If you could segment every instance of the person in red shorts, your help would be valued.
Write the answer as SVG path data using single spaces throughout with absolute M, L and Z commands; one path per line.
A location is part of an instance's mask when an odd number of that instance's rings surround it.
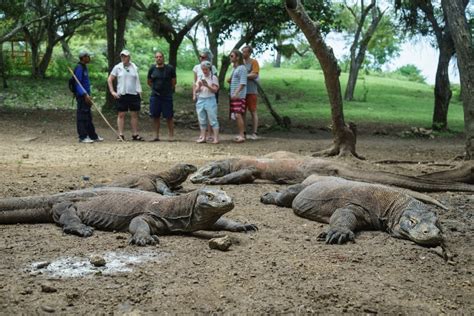
M 244 61 L 244 66 L 246 67 L 247 73 L 246 110 L 250 112 L 252 121 L 252 133 L 246 137 L 249 139 L 255 140 L 258 138 L 257 134 L 258 124 L 257 105 L 257 101 L 258 91 L 256 81 L 260 80 L 259 79 L 259 72 L 260 68 L 257 60 L 250 58 L 253 51 L 251 46 L 247 45 L 242 48 L 242 53 Z M 245 113 L 244 116 L 244 124 L 245 126 L 245 118 Z
M 246 108 L 245 103 L 247 79 L 247 72 L 245 67 L 243 63 L 243 58 L 242 53 L 238 50 L 233 50 L 229 55 L 231 63 L 233 64 L 233 70 L 231 76 L 228 81 L 230 84 L 230 111 L 231 119 L 236 120 L 238 130 L 238 134 L 233 141 L 237 143 L 242 143 L 245 141 L 244 130 L 245 130 L 243 117 Z

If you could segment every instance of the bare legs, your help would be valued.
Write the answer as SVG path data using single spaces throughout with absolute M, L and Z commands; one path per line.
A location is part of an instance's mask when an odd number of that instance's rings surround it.
M 168 136 L 169 136 L 168 139 L 170 141 L 174 141 L 174 122 L 173 118 L 167 118 Z M 153 118 L 154 129 L 154 135 L 155 139 L 159 139 L 160 131 L 160 118 Z
M 130 111 L 131 121 L 132 136 L 134 136 L 138 135 L 138 111 Z M 119 135 L 123 135 L 124 133 L 125 119 L 126 112 L 118 112 L 117 121 L 118 131 Z

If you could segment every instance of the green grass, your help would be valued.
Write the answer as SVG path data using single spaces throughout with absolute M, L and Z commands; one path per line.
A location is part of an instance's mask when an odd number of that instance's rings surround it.
M 364 123 L 396 124 L 423 127 L 430 127 L 432 122 L 433 108 L 434 104 L 433 87 L 425 84 L 374 76 L 363 75 L 359 78 L 355 93 L 355 101 L 350 102 L 344 101 L 344 113 L 346 121 L 353 121 L 359 124 Z M 330 107 L 325 86 L 323 72 L 316 70 L 304 70 L 265 68 L 261 72 L 261 83 L 270 100 L 279 114 L 289 116 L 292 120 L 311 121 L 330 121 Z M 448 127 L 454 131 L 460 131 L 464 129 L 462 104 L 454 98 L 451 101 L 448 117 Z M 347 80 L 347 73 L 340 76 L 342 90 L 344 91 Z M 282 98 L 278 100 L 275 98 L 277 94 Z
M 366 123 L 380 123 L 381 126 L 390 124 L 423 127 L 431 127 L 433 108 L 433 87 L 424 84 L 376 76 L 363 75 L 359 78 L 355 94 L 356 101 L 350 102 L 344 102 L 344 113 L 346 121 L 353 121 L 359 125 Z M 330 124 L 330 108 L 322 72 L 317 70 L 307 70 L 262 68 L 261 73 L 261 84 L 277 112 L 281 115 L 289 116 L 294 124 Z M 36 80 L 26 77 L 9 78 L 9 88 L 4 90 L 0 87 L 0 106 L 14 108 L 74 109 L 75 105 L 71 100 L 71 95 L 67 87 L 67 79 L 56 79 Z M 192 110 L 191 93 L 191 85 L 193 76 L 191 70 L 177 70 L 178 87 L 176 97 L 176 110 Z M 464 129 L 462 105 L 454 96 L 451 101 L 448 118 L 448 127 L 455 132 L 460 132 Z M 103 79 L 97 79 L 92 80 L 94 98 L 97 104 L 103 104 L 105 98 L 106 80 L 105 73 Z M 259 115 L 268 122 L 274 122 L 260 99 Z M 149 96 L 149 90 L 146 84 L 146 70 L 142 70 L 141 75 L 145 101 Z M 343 92 L 347 79 L 347 74 L 342 74 L 340 79 Z M 227 93 L 221 90 L 221 95 Z M 276 95 L 281 96 L 277 101 Z

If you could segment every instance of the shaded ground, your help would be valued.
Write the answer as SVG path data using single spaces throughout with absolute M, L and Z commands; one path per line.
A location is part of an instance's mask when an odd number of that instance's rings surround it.
M 210 251 L 206 240 L 180 236 L 163 236 L 159 246 L 142 248 L 127 245 L 127 233 L 99 232 L 86 239 L 63 234 L 59 228 L 50 224 L 0 226 L 0 314 L 31 314 L 52 312 L 82 314 L 129 314 L 217 312 L 221 313 L 300 313 L 313 312 L 336 313 L 346 312 L 419 314 L 470 314 L 473 309 L 473 225 L 474 195 L 450 192 L 431 194 L 450 207 L 449 211 L 437 210 L 451 250 L 456 254 L 455 265 L 447 264 L 437 255 L 408 241 L 394 239 L 382 232 L 364 232 L 357 234 L 356 244 L 332 246 L 318 242 L 315 237 L 325 229 L 325 225 L 296 217 L 290 210 L 259 204 L 259 198 L 262 193 L 279 188 L 275 184 L 260 182 L 255 184 L 223 187 L 235 200 L 236 207 L 227 217 L 246 222 L 258 224 L 258 233 L 246 234 L 228 233 L 236 242 L 228 252 Z M 310 134 L 306 131 L 266 132 L 260 140 L 237 145 L 231 143 L 232 135 L 226 126 L 221 145 L 196 144 L 197 131 L 177 127 L 177 142 L 116 142 L 112 133 L 95 117 L 99 133 L 107 141 L 95 144 L 78 144 L 75 135 L 74 119 L 69 112 L 0 112 L 0 197 L 55 193 L 104 183 L 120 175 L 143 170 L 162 170 L 178 162 L 194 163 L 200 166 L 207 161 L 236 155 L 261 154 L 282 150 L 303 154 L 328 147 L 332 138 L 328 132 L 317 130 Z M 431 139 L 418 138 L 402 139 L 394 136 L 389 128 L 388 136 L 372 135 L 378 127 L 362 126 L 357 150 L 371 161 L 386 159 L 415 160 L 451 164 L 450 158 L 463 151 L 463 138 Z M 111 252 L 152 258 L 141 263 L 129 264 L 130 271 L 111 274 L 98 272 L 80 277 L 59 277 L 48 274 L 45 269 L 30 268 L 33 263 L 71 257 L 87 259 L 93 255 L 108 256 Z M 385 170 L 410 174 L 436 170 L 442 167 L 427 164 L 377 165 Z M 141 120 L 144 138 L 151 139 L 148 121 L 144 116 Z M 358 163 L 360 167 L 370 171 L 375 165 Z M 183 185 L 188 190 L 199 187 L 187 182 Z

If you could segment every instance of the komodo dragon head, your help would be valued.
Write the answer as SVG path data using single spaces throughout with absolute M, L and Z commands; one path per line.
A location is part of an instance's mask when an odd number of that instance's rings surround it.
M 411 240 L 421 245 L 428 246 L 436 246 L 440 245 L 443 239 L 442 232 L 439 226 L 437 216 L 432 212 L 425 209 L 409 208 L 403 212 L 397 225 L 396 224 L 393 230 L 394 237 L 397 237 Z
M 198 169 L 198 171 L 189 179 L 193 183 L 203 183 L 204 181 L 212 178 L 221 177 L 230 173 L 230 165 L 228 160 L 223 160 L 219 161 L 215 161 L 208 164 Z
M 210 216 L 214 215 L 222 215 L 230 211 L 234 208 L 234 204 L 232 198 L 228 196 L 226 192 L 218 189 L 210 188 L 203 188 L 198 190 L 198 193 L 194 209 L 195 213 L 199 213 L 203 216 L 205 214 Z

